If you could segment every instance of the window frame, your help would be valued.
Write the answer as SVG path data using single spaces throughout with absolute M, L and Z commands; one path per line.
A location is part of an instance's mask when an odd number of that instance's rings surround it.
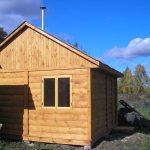
M 47 109 L 68 109 L 72 108 L 72 76 L 70 75 L 58 75 L 54 76 L 42 76 L 42 108 Z M 68 107 L 62 107 L 58 106 L 58 93 L 59 95 L 58 90 L 58 79 L 61 78 L 69 78 L 70 80 L 70 106 Z M 55 79 L 55 106 L 44 106 L 44 79 L 51 79 L 51 78 Z

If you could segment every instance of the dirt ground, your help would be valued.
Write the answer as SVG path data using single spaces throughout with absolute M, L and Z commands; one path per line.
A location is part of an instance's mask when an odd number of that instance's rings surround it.
M 104 140 L 95 147 L 94 150 L 135 150 L 133 149 L 137 150 L 140 144 L 142 144 L 147 137 L 147 135 L 140 133 L 135 133 L 131 135 L 117 134 L 112 134 L 104 138 Z

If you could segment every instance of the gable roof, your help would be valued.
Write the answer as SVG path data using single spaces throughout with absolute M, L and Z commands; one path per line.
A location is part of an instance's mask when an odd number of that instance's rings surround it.
M 76 54 L 85 59 L 94 64 L 99 68 L 111 73 L 119 77 L 123 76 L 122 75 L 121 73 L 116 70 L 112 68 L 107 65 L 104 64 L 98 60 L 97 60 L 90 56 L 84 53 L 78 49 L 72 46 L 67 43 L 66 43 L 55 37 L 40 29 L 25 21 L 9 35 L 7 37 L 0 45 L 0 51 L 2 50 L 1 48 L 7 43 L 20 31 L 25 28 L 30 28 L 35 31 L 50 39 L 55 42 L 59 44 Z

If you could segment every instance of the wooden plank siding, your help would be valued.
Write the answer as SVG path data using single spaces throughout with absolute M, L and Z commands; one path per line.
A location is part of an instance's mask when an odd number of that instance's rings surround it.
M 92 143 L 96 142 L 94 141 L 96 140 L 106 132 L 107 129 L 106 124 L 107 126 L 106 117 L 106 85 L 105 74 L 102 73 L 94 70 L 91 70 L 91 110 L 92 108 L 91 113 L 92 118 L 91 121 L 92 125 L 91 129 L 92 135 Z
M 23 72 L 13 72 L 11 73 L 0 73 L 0 119 L 2 124 L 3 124 L 1 132 L 2 136 L 6 137 L 4 136 L 10 135 L 8 136 L 14 135 L 20 138 L 22 138 L 25 134 L 27 137 L 27 126 L 26 122 L 28 122 L 27 117 L 28 119 L 28 108 L 29 107 L 25 106 L 27 100 L 26 97 L 28 94 L 26 93 L 26 89 L 28 89 L 27 81 L 26 83 L 28 76 Z
M 88 93 L 90 92 L 88 88 L 89 69 L 73 69 L 71 70 L 63 70 L 41 71 L 35 71 L 29 72 L 29 139 L 34 141 L 35 137 L 38 137 L 44 139 L 48 138 L 57 143 L 61 139 L 62 143 L 69 144 L 71 140 L 72 141 L 77 141 L 79 142 L 73 144 L 80 145 L 79 143 L 84 143 L 84 145 L 90 145 L 90 137 L 89 133 L 91 130 L 89 125 L 90 123 L 89 117 L 90 113 L 89 111 L 90 107 L 89 104 L 90 98 L 89 100 Z M 60 76 L 67 75 L 68 75 L 72 77 L 71 81 L 72 85 L 72 107 L 70 108 L 44 108 L 42 105 L 42 77 L 45 76 Z
M 116 113 L 115 113 L 117 105 L 116 102 L 116 97 L 115 95 L 116 91 L 115 85 L 116 87 L 115 81 L 116 81 L 115 77 L 111 77 L 109 74 L 105 74 L 105 73 L 97 69 L 91 69 L 91 129 L 92 143 L 94 143 L 101 137 L 108 132 L 116 125 L 115 122 Z
M 52 141 L 56 143 L 60 142 L 66 144 L 70 144 L 70 143 L 78 145 L 90 145 L 91 139 L 91 131 L 90 122 L 91 124 L 90 115 L 91 115 L 90 110 L 90 80 L 89 69 L 71 69 L 67 70 L 62 70 L 40 71 L 36 71 L 12 72 L 1 72 L 0 75 L 0 119 L 4 126 L 3 127 L 2 132 L 5 136 L 10 135 L 14 136 L 15 135 L 25 140 L 29 140 L 33 141 L 36 139 L 41 139 L 38 141 L 43 141 L 47 142 Z M 67 75 L 71 76 L 72 92 L 72 102 L 70 108 L 44 108 L 42 104 L 42 76 L 62 76 Z
M 0 64 L 2 68 L 0 71 L 7 70 L 45 70 L 50 69 L 79 68 L 98 67 L 98 66 L 92 63 L 83 57 L 60 44 L 53 40 L 48 38 L 49 37 L 44 36 L 40 33 L 30 28 L 25 28 L 15 35 L 15 36 L 9 43 L 4 46 L 2 50 L 0 50 Z

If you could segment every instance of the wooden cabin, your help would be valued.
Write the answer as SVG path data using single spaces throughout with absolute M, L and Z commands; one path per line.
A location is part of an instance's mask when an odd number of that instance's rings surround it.
M 24 22 L 0 44 L 0 121 L 3 125 L 1 132 L 2 136 L 8 138 L 13 138 L 15 139 L 20 138 L 24 140 L 42 142 L 91 146 L 100 138 L 111 131 L 112 128 L 116 126 L 117 120 L 117 77 L 123 76 L 121 73 L 84 53 L 41 30 L 27 22 Z

